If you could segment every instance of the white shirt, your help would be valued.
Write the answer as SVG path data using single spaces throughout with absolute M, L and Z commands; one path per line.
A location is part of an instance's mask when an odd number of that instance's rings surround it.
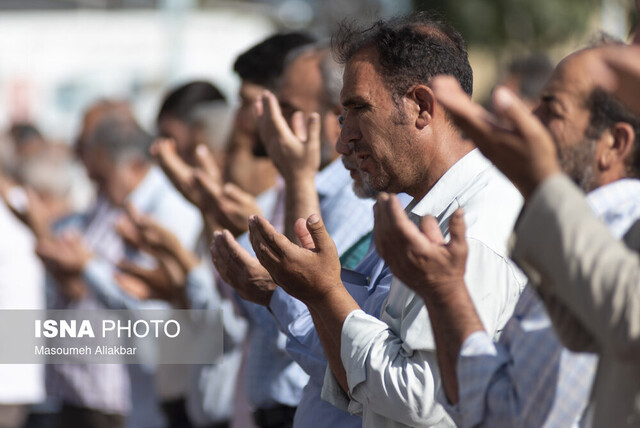
M 389 293 L 378 318 L 356 309 L 344 321 L 341 338 L 341 357 L 347 376 L 350 400 L 342 391 L 328 369 L 322 397 L 341 407 L 347 406 L 349 412 L 362 414 L 364 427 L 454 426 L 452 421 L 435 399 L 440 381 L 430 320 L 422 299 L 394 277 Z M 461 206 L 465 209 L 466 236 L 469 247 L 465 278 L 474 304 L 487 331 L 495 336 L 509 318 L 525 284 L 525 277 L 508 259 L 507 242 L 522 204 L 522 198 L 510 182 L 475 149 L 461 159 L 446 172 L 423 199 L 408 206 L 409 216 L 415 221 L 428 214 L 436 218 L 446 239 L 448 239 L 448 220 L 455 210 Z
M 25 226 L 16 219 L 9 211 L 5 204 L 0 201 L 0 266 L 0 309 L 44 309 L 45 300 L 43 267 L 34 252 L 34 238 Z M 35 403 L 44 400 L 44 373 L 42 365 L 4 365 L 0 364 L 0 405 L 21 404 Z

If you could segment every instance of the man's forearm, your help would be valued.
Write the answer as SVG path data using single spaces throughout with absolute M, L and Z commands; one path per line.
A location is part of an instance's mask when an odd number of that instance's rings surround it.
M 344 321 L 351 312 L 355 310 L 360 309 L 358 305 L 348 292 L 342 287 L 334 292 L 308 306 L 310 313 L 330 366 L 333 373 L 343 390 L 348 393 L 349 389 L 346 374 L 341 357 L 341 342 L 342 328 Z
M 309 310 L 317 333 L 326 355 L 328 362 L 333 374 L 343 390 L 348 393 L 348 384 L 345 370 L 340 357 L 340 343 L 336 343 L 324 326 L 324 323 L 318 313 L 310 306 Z
M 315 174 L 306 174 L 308 175 L 291 178 L 287 178 L 285 182 L 285 220 L 284 224 L 285 228 L 284 233 L 287 238 L 293 242 L 299 243 L 294 227 L 296 221 L 300 218 L 307 219 L 311 214 L 315 213 L 321 215 L 318 196 L 315 184 Z
M 454 404 L 458 402 L 458 385 L 456 368 L 459 354 L 463 343 L 473 332 L 485 329 L 477 313 L 464 282 L 448 287 L 448 292 L 436 294 L 420 293 L 426 305 L 430 318 L 436 346 L 436 352 L 444 390 L 449 401 Z

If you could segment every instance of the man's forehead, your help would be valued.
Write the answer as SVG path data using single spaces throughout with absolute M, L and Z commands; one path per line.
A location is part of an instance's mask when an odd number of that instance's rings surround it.
M 380 72 L 380 65 L 378 59 L 378 54 L 374 48 L 365 48 L 358 52 L 346 63 L 343 76 L 343 87 L 341 93 L 341 102 L 344 104 L 354 98 L 368 97 L 374 89 L 384 89 L 383 78 Z
M 583 50 L 570 55 L 563 59 L 557 66 L 542 92 L 543 96 L 553 95 L 559 97 L 571 97 L 576 99 L 576 101 L 586 100 L 589 95 L 595 87 L 595 82 L 589 73 L 585 72 L 593 60 L 593 57 L 590 51 Z
M 317 102 L 321 96 L 322 92 L 322 77 L 320 69 L 320 58 L 316 55 L 311 55 L 307 54 L 295 59 L 292 63 L 287 66 L 279 83 L 276 93 L 280 100 L 290 104 L 298 104 L 302 101 L 310 101 Z

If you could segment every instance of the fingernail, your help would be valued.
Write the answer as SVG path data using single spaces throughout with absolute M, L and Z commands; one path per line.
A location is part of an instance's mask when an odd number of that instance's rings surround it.
M 207 154 L 207 150 L 205 146 L 202 144 L 201 144 L 196 147 L 196 152 L 201 155 L 205 155 Z
M 512 95 L 509 90 L 503 87 L 498 87 L 494 94 L 494 105 L 498 110 L 503 111 L 507 109 L 512 105 L 514 100 Z
M 308 219 L 309 224 L 315 224 L 319 222 L 320 218 L 317 214 L 312 214 Z

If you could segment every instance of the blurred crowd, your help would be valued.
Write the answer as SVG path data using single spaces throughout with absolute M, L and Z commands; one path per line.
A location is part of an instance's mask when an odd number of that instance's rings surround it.
M 328 41 L 300 32 L 276 33 L 237 56 L 233 69 L 241 81 L 238 108 L 232 109 L 220 90 L 207 81 L 189 81 L 165 93 L 152 133 L 141 127 L 127 100 L 101 98 L 85 111 L 73 145 L 51 144 L 32 123 L 15 123 L 0 144 L 0 309 L 208 309 L 222 312 L 224 343 L 222 360 L 200 365 L 140 365 L 102 364 L 0 365 L 0 428 L 37 427 L 303 428 L 312 427 L 604 427 L 640 426 L 640 173 L 640 47 L 604 35 L 554 65 L 544 54 L 515 59 L 497 78 L 490 99 L 482 105 L 472 102 L 473 75 L 463 37 L 432 12 L 419 12 L 362 27 L 344 21 Z

